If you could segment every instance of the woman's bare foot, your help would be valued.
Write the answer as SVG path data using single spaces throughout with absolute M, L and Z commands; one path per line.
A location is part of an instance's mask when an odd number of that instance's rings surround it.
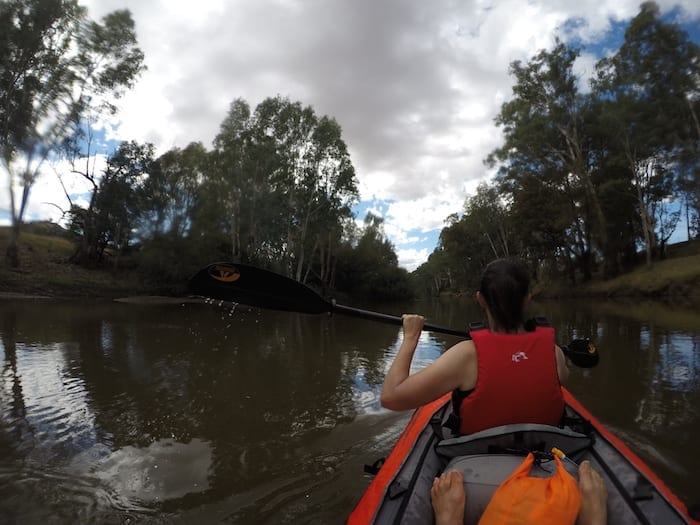
M 431 489 L 431 499 L 434 512 L 436 525 L 463 525 L 464 513 L 466 501 L 466 495 L 464 487 L 464 479 L 462 473 L 458 471 L 449 471 L 434 479 L 433 485 Z
M 579 488 L 581 495 L 581 505 L 576 524 L 579 525 L 606 525 L 607 517 L 607 490 L 604 482 L 601 476 L 591 467 L 590 462 L 586 460 L 581 463 L 578 470 L 579 484 Z

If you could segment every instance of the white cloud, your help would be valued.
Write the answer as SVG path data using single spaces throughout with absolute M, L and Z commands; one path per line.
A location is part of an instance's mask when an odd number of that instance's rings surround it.
M 426 261 L 432 250 L 428 250 L 427 248 L 417 249 L 412 248 L 410 249 L 397 249 L 397 256 L 401 266 L 409 271 L 413 271 Z
M 507 69 L 512 60 L 527 60 L 542 48 L 550 47 L 556 35 L 578 39 L 583 45 L 605 39 L 613 21 L 629 19 L 638 12 L 640 1 L 546 0 L 505 0 L 495 3 L 478 0 L 438 0 L 431 2 L 328 0 L 289 1 L 281 0 L 188 2 L 184 0 L 82 0 L 96 19 L 117 8 L 131 9 L 148 68 L 132 92 L 120 101 L 121 109 L 109 138 L 154 142 L 159 153 L 199 140 L 209 147 L 232 100 L 240 96 L 254 106 L 266 97 L 280 94 L 313 106 L 317 113 L 331 115 L 339 121 L 355 165 L 362 199 L 391 201 L 384 214 L 386 230 L 399 249 L 407 252 L 408 232 L 441 228 L 447 215 L 460 211 L 467 195 L 481 181 L 493 175 L 482 163 L 487 154 L 500 144 L 500 132 L 492 122 L 502 103 L 510 97 L 512 82 Z M 700 1 L 683 0 L 679 3 L 661 1 L 662 11 L 681 4 L 683 20 L 697 20 L 700 15 Z M 56 193 L 53 187 L 36 187 L 30 210 L 40 214 L 39 203 Z M 579 75 L 590 75 L 596 57 L 584 53 L 576 65 Z M 0 208 L 7 207 L 2 194 L 0 189 Z

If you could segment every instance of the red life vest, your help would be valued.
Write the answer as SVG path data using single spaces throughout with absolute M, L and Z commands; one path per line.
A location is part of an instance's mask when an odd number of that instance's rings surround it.
M 503 334 L 484 329 L 472 331 L 471 336 L 476 349 L 478 372 L 475 389 L 466 393 L 458 390 L 453 393 L 454 412 L 459 415 L 459 434 L 468 434 L 489 428 L 506 424 L 531 423 L 558 425 L 564 411 L 564 402 L 558 375 L 556 362 L 554 329 L 547 326 L 537 326 L 534 331 L 516 334 Z

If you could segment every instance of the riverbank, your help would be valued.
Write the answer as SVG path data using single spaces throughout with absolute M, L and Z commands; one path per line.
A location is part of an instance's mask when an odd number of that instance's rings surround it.
M 632 272 L 611 280 L 592 282 L 585 287 L 588 294 L 603 295 L 607 297 L 683 297 L 700 299 L 700 255 L 693 255 L 680 258 L 669 259 L 642 266 Z
M 135 269 L 122 265 L 117 269 L 113 265 L 97 269 L 86 269 L 67 262 L 74 251 L 74 245 L 63 236 L 31 231 L 22 233 L 19 246 L 20 268 L 10 269 L 4 263 L 0 264 L 0 298 L 32 298 L 39 299 L 62 298 L 104 298 L 108 299 L 127 298 L 134 302 L 134 297 L 157 296 L 162 300 L 186 295 L 186 282 L 175 288 L 165 290 L 142 275 Z M 626 300 L 638 298 L 647 298 L 696 305 L 700 305 L 700 240 L 669 246 L 667 259 L 654 262 L 649 266 L 643 265 L 628 273 L 609 280 L 595 279 L 591 282 L 574 286 L 567 282 L 541 282 L 535 289 L 536 296 L 549 298 L 585 297 Z M 4 255 L 9 233 L 7 228 L 0 228 L 0 254 Z
M 75 249 L 70 240 L 62 236 L 28 231 L 20 235 L 19 250 L 20 266 L 16 268 L 8 268 L 4 259 L 9 233 L 8 228 L 0 228 L 0 297 L 45 299 L 58 298 L 114 298 L 141 295 L 155 295 L 163 292 L 132 269 L 111 267 L 95 269 L 86 269 L 68 262 Z
M 597 279 L 574 286 L 569 283 L 543 283 L 538 291 L 538 296 L 553 298 L 576 297 L 584 297 L 626 300 L 644 298 L 700 305 L 700 254 L 690 254 L 653 262 L 651 265 L 641 265 L 630 272 L 608 280 Z

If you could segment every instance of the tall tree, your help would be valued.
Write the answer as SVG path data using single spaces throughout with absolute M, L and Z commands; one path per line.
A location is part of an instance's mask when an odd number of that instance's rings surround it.
M 252 113 L 249 104 L 241 98 L 233 101 L 214 141 L 211 170 L 204 180 L 197 203 L 196 215 L 199 225 L 208 215 L 207 210 L 214 210 L 215 215 L 206 220 L 221 221 L 219 230 L 227 236 L 226 244 L 230 246 L 229 256 L 235 260 L 265 265 L 282 259 L 284 251 L 280 232 L 286 230 L 285 213 L 286 199 L 276 188 L 276 179 L 280 170 L 281 161 L 275 135 L 275 121 L 278 109 L 275 99 L 267 99 L 261 102 Z
M 696 133 L 688 103 L 696 98 L 700 89 L 700 49 L 678 25 L 664 22 L 661 18 L 658 5 L 653 2 L 645 2 L 626 30 L 624 42 L 616 54 L 597 63 L 597 76 L 594 86 L 600 102 L 602 119 L 609 134 L 609 141 L 616 146 L 631 173 L 646 252 L 647 264 L 651 263 L 653 251 L 657 243 L 657 224 L 655 220 L 655 209 L 669 196 L 673 183 L 669 180 L 677 175 L 678 161 Z
M 6 255 L 10 266 L 19 266 L 17 243 L 31 188 L 39 175 L 42 163 L 59 149 L 67 138 L 81 130 L 81 120 L 91 112 L 94 116 L 117 110 L 113 100 L 131 87 L 143 68 L 143 54 L 137 46 L 133 20 L 127 10 L 115 11 L 104 17 L 100 23 L 88 19 L 85 8 L 80 6 L 76 0 L 7 0 L 0 3 L 0 120 L 0 150 L 1 168 L 8 175 L 12 220 L 12 234 Z
M 690 115 L 691 126 L 686 147 L 682 149 L 678 162 L 679 170 L 678 188 L 682 201 L 682 215 L 686 223 L 687 240 L 689 240 L 700 233 L 700 108 L 700 91 L 688 96 L 688 107 Z M 700 86 L 700 77 L 695 80 Z
M 210 198 L 219 200 L 218 208 L 226 218 L 225 231 L 229 232 L 233 259 L 275 266 L 277 270 L 304 281 L 312 272 L 327 284 L 331 281 L 333 252 L 339 244 L 346 219 L 351 216 L 350 208 L 357 194 L 354 170 L 337 121 L 328 117 L 317 117 L 311 107 L 279 97 L 264 99 L 252 114 L 246 102 L 240 99 L 233 102 L 214 142 L 214 173 L 207 184 L 216 189 Z
M 297 187 L 297 197 L 299 217 L 297 233 L 298 241 L 298 250 L 296 254 L 296 280 L 302 280 L 303 267 L 306 263 L 308 274 L 317 253 L 320 253 L 320 278 L 328 285 L 330 261 L 341 240 L 343 222 L 352 216 L 351 207 L 358 195 L 355 174 L 346 145 L 342 139 L 340 125 L 333 119 L 323 115 L 317 122 L 310 139 L 310 145 L 302 176 Z
M 440 234 L 438 246 L 426 263 L 419 268 L 418 277 L 424 283 L 430 282 L 431 291 L 436 294 L 443 290 L 460 291 L 473 290 L 478 285 L 477 280 L 484 266 L 492 259 L 519 254 L 521 244 L 514 234 L 515 230 L 511 216 L 510 204 L 503 199 L 496 184 L 492 183 L 483 183 L 478 186 L 475 195 L 466 198 L 462 215 L 454 214 L 447 217 L 445 226 Z
M 487 159 L 489 165 L 499 165 L 499 178 L 506 183 L 503 187 L 515 191 L 522 187 L 526 178 L 531 179 L 526 185 L 548 184 L 556 186 L 562 199 L 566 199 L 577 213 L 570 226 L 581 246 L 576 259 L 585 279 L 590 278 L 592 270 L 592 253 L 596 246 L 604 245 L 607 230 L 605 217 L 592 175 L 596 165 L 587 130 L 588 97 L 580 93 L 577 78 L 572 67 L 580 52 L 558 41 L 551 51 L 542 50 L 526 64 L 516 61 L 511 64 L 510 71 L 516 80 L 513 90 L 513 99 L 503 104 L 495 123 L 503 128 L 505 139 L 504 145 L 491 153 Z M 532 209 L 532 213 L 549 213 L 550 210 Z M 552 246 L 552 252 L 562 247 Z
M 97 187 L 92 194 L 87 209 L 74 205 L 71 209 L 71 230 L 79 236 L 78 247 L 73 257 L 74 261 L 86 267 L 93 267 L 102 262 L 105 249 L 109 247 L 113 248 L 116 255 L 115 265 L 119 256 L 128 246 L 134 235 L 139 218 L 144 214 L 143 184 L 157 168 L 154 158 L 154 147 L 150 144 L 140 144 L 133 142 L 123 142 L 108 160 L 107 165 Z
M 477 187 L 476 194 L 465 202 L 464 211 L 464 216 L 469 218 L 478 232 L 485 238 L 492 253 L 492 258 L 509 257 L 513 248 L 512 231 L 507 207 L 496 185 L 482 183 Z
M 209 154 L 201 143 L 194 142 L 183 148 L 173 148 L 158 158 L 156 168 L 151 171 L 143 187 L 145 213 L 141 220 L 143 235 L 150 237 L 167 236 L 171 238 L 184 238 L 189 231 L 198 188 L 205 177 L 209 161 Z

